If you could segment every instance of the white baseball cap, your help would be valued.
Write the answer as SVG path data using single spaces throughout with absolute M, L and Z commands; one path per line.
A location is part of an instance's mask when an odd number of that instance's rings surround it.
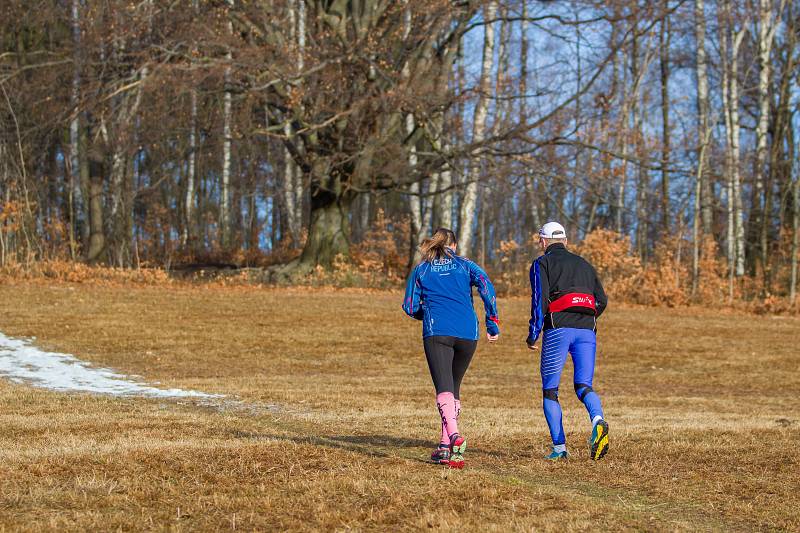
M 556 222 L 549 222 L 544 224 L 539 231 L 539 236 L 546 238 L 565 238 L 567 237 L 565 229 L 562 225 Z

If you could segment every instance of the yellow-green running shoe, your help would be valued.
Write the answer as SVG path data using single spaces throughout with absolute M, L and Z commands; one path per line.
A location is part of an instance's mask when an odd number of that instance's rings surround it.
M 601 419 L 593 426 L 592 433 L 588 441 L 590 456 L 591 460 L 599 460 L 603 458 L 608 451 L 609 445 L 609 430 L 607 422 Z

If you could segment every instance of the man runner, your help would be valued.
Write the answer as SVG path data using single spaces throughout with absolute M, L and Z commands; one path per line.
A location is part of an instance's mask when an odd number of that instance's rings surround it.
M 529 324 L 529 333 L 526 343 L 529 349 L 536 350 L 536 341 L 543 330 L 541 372 L 543 395 L 543 409 L 553 443 L 552 451 L 546 458 L 550 460 L 568 459 L 558 392 L 561 374 L 568 351 L 572 357 L 574 368 L 574 390 L 588 411 L 592 426 L 589 444 L 590 459 L 600 460 L 608 451 L 608 425 L 604 419 L 600 398 L 592 387 L 596 350 L 596 320 L 606 308 L 607 297 L 592 265 L 579 256 L 566 249 L 567 239 L 564 227 L 556 222 L 548 222 L 539 230 L 539 245 L 544 254 L 534 261 L 529 272 L 532 292 L 531 318 Z

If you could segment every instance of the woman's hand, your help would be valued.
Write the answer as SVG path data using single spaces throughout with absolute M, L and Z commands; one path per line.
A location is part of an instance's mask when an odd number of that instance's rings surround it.
M 487 333 L 487 338 L 488 342 L 492 343 L 496 342 L 499 338 L 499 333 L 494 335 Z

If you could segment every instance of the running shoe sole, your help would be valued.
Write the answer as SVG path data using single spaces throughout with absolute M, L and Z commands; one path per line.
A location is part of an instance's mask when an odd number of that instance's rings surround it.
M 466 439 L 460 436 L 458 436 L 451 445 L 451 451 L 450 458 L 448 463 L 450 468 L 461 469 L 463 468 L 465 463 L 463 455 L 466 450 L 467 444 Z
M 589 440 L 589 444 L 590 458 L 596 461 L 602 459 L 607 454 L 609 446 L 609 431 L 607 421 L 602 420 L 597 423 Z

